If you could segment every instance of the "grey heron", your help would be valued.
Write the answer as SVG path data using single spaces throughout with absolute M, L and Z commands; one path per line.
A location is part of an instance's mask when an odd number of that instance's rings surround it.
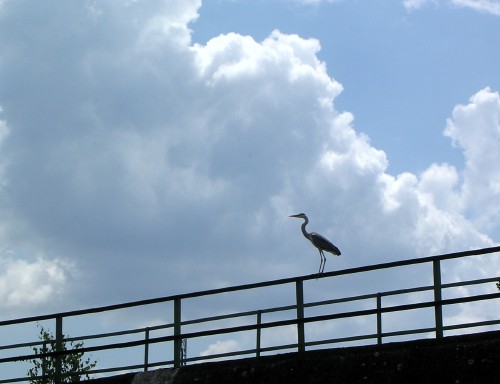
M 320 263 L 319 273 L 323 273 L 326 262 L 326 258 L 323 251 L 329 252 L 336 256 L 340 256 L 341 254 L 340 250 L 327 239 L 321 235 L 317 233 L 313 232 L 309 233 L 306 230 L 306 226 L 309 221 L 307 215 L 303 213 L 298 214 L 289 216 L 293 218 L 302 218 L 304 221 L 301 226 L 302 234 L 319 250 L 321 260 Z

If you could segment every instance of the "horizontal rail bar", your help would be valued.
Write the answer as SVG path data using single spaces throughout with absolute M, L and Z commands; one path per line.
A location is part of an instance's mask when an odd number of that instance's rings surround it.
M 83 336 L 64 338 L 63 341 L 82 341 L 92 339 L 96 339 L 110 337 L 122 336 L 131 334 L 144 333 L 147 329 L 152 330 L 152 327 L 144 327 L 142 328 L 128 330 L 112 332 L 97 334 Z M 155 326 L 156 330 L 166 328 L 173 327 L 173 324 L 167 324 L 163 326 Z
M 445 330 L 452 330 L 468 328 L 472 328 L 486 326 L 496 325 L 500 325 L 500 320 L 488 320 L 486 321 L 477 322 L 471 323 L 467 323 L 457 324 L 445 326 L 442 328 Z
M 377 297 L 377 296 L 376 292 L 375 294 L 368 294 L 356 296 L 352 296 L 344 298 L 327 300 L 321 301 L 312 302 L 305 304 L 304 303 L 304 307 L 313 307 L 326 305 L 337 304 L 347 302 L 351 302 L 372 299 Z
M 227 357 L 242 355 L 256 354 L 257 349 L 246 349 L 246 350 L 230 352 L 217 354 L 206 356 L 201 356 L 188 358 L 184 361 L 188 362 L 192 362 L 210 360 Z M 298 345 L 297 342 L 293 344 L 289 344 L 277 346 L 268 347 L 264 347 L 260 348 L 260 352 L 268 352 L 280 350 L 285 350 L 289 349 L 292 350 L 296 350 Z
M 30 380 L 30 378 L 26 377 L 18 377 L 20 378 L 15 378 L 9 379 L 3 380 L 5 379 L 0 380 L 0 384 L 16 383 L 19 382 L 25 382 Z
M 125 303 L 64 312 L 38 316 L 27 317 L 19 319 L 6 320 L 0 321 L 0 326 L 40 321 L 53 319 L 56 317 L 70 317 L 135 307 L 191 298 L 252 289 L 294 283 L 298 281 L 304 281 L 322 278 L 352 274 L 397 267 L 428 263 L 437 260 L 445 260 L 469 256 L 478 256 L 490 253 L 500 252 L 500 246 L 493 247 L 426 257 L 377 264 L 340 270 L 319 274 L 314 274 L 255 283 L 246 284 L 234 286 L 174 295 Z
M 211 355 L 194 357 L 185 359 L 186 362 L 204 361 L 222 358 L 237 356 L 250 355 L 250 354 L 254 355 L 257 351 L 257 349 L 244 349 L 246 350 L 228 352 L 215 354 Z
M 377 339 L 377 334 L 370 334 L 366 335 L 361 335 L 346 337 L 316 341 L 307 342 L 305 346 L 316 346 L 328 344 L 335 344 L 345 342 L 359 341 L 362 340 Z
M 15 344 L 0 346 L 0 350 L 14 349 L 21 348 L 26 348 L 33 347 L 38 345 L 42 345 L 46 342 L 42 341 L 39 341 L 35 342 L 27 342 L 23 343 Z
M 118 367 L 106 368 L 92 370 L 82 373 L 89 374 L 97 374 L 114 372 L 127 371 L 139 369 L 143 369 L 144 368 L 144 364 L 137 364 L 133 365 L 123 366 Z
M 486 283 L 497 282 L 499 279 L 499 277 L 493 277 L 495 278 L 491 278 L 477 279 L 465 281 L 457 282 L 442 284 L 442 288 L 447 288 L 464 286 L 482 284 Z
M 381 334 L 383 338 L 400 336 L 404 336 L 408 335 L 426 333 L 435 332 L 436 328 L 434 327 L 425 327 L 427 328 L 423 328 L 408 330 L 399 331 L 385 332 Z
M 180 325 L 190 325 L 199 323 L 208 322 L 233 318 L 241 317 L 254 316 L 259 313 L 270 313 L 282 311 L 287 311 L 296 309 L 296 305 L 290 305 L 286 306 L 278 307 L 264 309 L 260 310 L 256 310 L 220 315 L 202 318 L 192 320 L 182 321 Z

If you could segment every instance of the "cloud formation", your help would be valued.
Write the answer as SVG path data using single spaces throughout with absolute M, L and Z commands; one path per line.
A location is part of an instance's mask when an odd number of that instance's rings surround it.
M 463 175 L 462 196 L 462 206 L 469 210 L 476 226 L 482 230 L 488 231 L 498 226 L 500 215 L 500 208 L 494 203 L 500 196 L 500 175 L 496 166 L 500 161 L 500 153 L 497 148 L 500 143 L 500 97 L 498 92 L 493 92 L 490 88 L 485 88 L 471 97 L 467 105 L 457 105 L 453 111 L 452 118 L 448 119 L 445 135 L 451 138 L 454 145 L 463 150 L 466 164 Z
M 191 42 L 190 26 L 197 19 L 201 1 L 169 1 L 143 3 L 123 1 L 35 4 L 23 1 L 4 2 L 0 19 L 2 45 L 0 103 L 3 109 L 0 126 L 1 245 L 11 250 L 6 273 L 0 276 L 2 296 L 21 306 L 26 290 L 46 286 L 37 302 L 52 300 L 55 285 L 92 305 L 293 275 L 316 271 L 317 254 L 301 235 L 298 223 L 287 218 L 290 213 L 308 212 L 312 227 L 332 239 L 345 255 L 335 260 L 338 268 L 492 245 L 498 234 L 497 182 L 499 93 L 487 88 L 473 95 L 468 104 L 455 108 L 444 132 L 464 154 L 463 170 L 448 164 L 431 164 L 421 175 L 408 172 L 391 176 L 385 152 L 371 144 L 368 136 L 355 131 L 353 114 L 335 109 L 335 101 L 343 89 L 318 58 L 320 42 L 275 30 L 261 42 L 234 32 L 218 36 L 201 45 Z M 59 259 L 74 262 L 80 274 L 62 268 Z M 22 275 L 26 284 L 17 289 L 12 283 L 12 273 Z M 16 24 L 19 14 L 32 22 L 20 27 Z M 78 292 L 73 287 L 79 284 L 87 288 Z M 487 160 L 478 154 L 489 153 Z
M 0 298 L 3 310 L 9 313 L 23 313 L 23 308 L 30 307 L 39 310 L 41 309 L 40 304 L 49 304 L 51 300 L 59 300 L 64 294 L 64 289 L 68 267 L 66 264 L 58 260 L 49 260 L 42 258 L 38 258 L 32 263 L 22 259 L 13 259 L 3 254 L 0 258 L 0 265 L 1 269 L 0 280 Z

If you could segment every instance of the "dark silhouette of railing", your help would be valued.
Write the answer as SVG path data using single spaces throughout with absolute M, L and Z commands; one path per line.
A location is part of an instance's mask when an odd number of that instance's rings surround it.
M 389 337 L 434 333 L 436 338 L 442 338 L 445 331 L 500 325 L 500 314 L 496 314 L 496 319 L 448 325 L 443 325 L 443 308 L 450 305 L 498 299 L 500 295 L 496 288 L 490 293 L 447 299 L 442 299 L 442 291 L 447 288 L 471 286 L 500 281 L 500 276 L 442 284 L 441 261 L 497 253 L 491 257 L 499 257 L 500 246 L 481 249 L 352 268 L 324 273 L 222 288 L 86 309 L 5 321 L 0 321 L 0 327 L 30 323 L 34 324 L 49 320 L 55 322 L 56 351 L 42 354 L 26 354 L 0 358 L 0 367 L 4 364 L 15 364 L 20 361 L 28 361 L 36 359 L 54 359 L 59 366 L 56 376 L 56 381 L 62 378 L 60 362 L 64 354 L 119 350 L 140 346 L 144 348 L 143 360 L 133 365 L 96 369 L 90 372 L 96 374 L 133 370 L 147 370 L 154 367 L 167 366 L 179 367 L 184 364 L 198 361 L 248 355 L 259 357 L 263 353 L 288 350 L 305 351 L 307 347 L 313 347 L 335 343 L 369 340 L 380 344 Z M 380 292 L 308 303 L 304 301 L 304 281 L 335 277 L 423 264 L 432 264 L 432 285 Z M 294 288 L 295 303 L 291 305 L 186 320 L 182 320 L 182 303 L 194 298 L 219 295 L 231 292 L 244 291 L 292 284 Z M 89 314 L 105 313 L 130 308 L 145 308 L 151 305 L 166 302 L 173 303 L 173 322 L 156 326 L 104 333 L 63 339 L 63 320 Z M 255 348 L 225 353 L 220 353 L 209 356 L 189 357 L 185 354 L 186 341 L 208 336 L 232 334 L 245 331 L 254 331 L 256 338 Z M 353 319 L 368 316 L 375 316 L 375 332 L 361 335 L 348 335 L 338 338 L 315 341 L 306 340 L 305 325 L 341 319 Z M 383 315 L 432 307 L 434 313 L 433 326 L 421 328 L 387 332 L 383 331 Z M 261 347 L 262 331 L 285 326 L 296 326 L 296 343 L 266 347 Z M 351 303 L 366 300 L 374 300 L 373 308 L 305 317 L 305 309 L 343 303 Z M 143 335 L 139 340 L 104 344 L 65 351 L 62 347 L 64 342 L 96 340 L 125 335 Z M 255 316 L 255 323 L 211 329 L 205 328 L 198 331 L 182 332 L 185 327 L 224 320 L 241 318 Z M 418 292 L 432 292 L 433 300 L 388 306 L 383 306 L 383 298 Z M 150 347 L 159 343 L 172 343 L 173 358 L 165 361 L 151 362 L 149 357 Z M 262 317 L 266 314 L 294 311 L 293 318 L 282 320 L 263 322 Z M 0 352 L 42 345 L 42 341 L 0 346 Z M 0 378 L 0 384 L 28 381 L 27 376 L 7 379 Z M 150 337 L 151 333 L 160 330 L 170 330 L 172 335 L 157 337 Z

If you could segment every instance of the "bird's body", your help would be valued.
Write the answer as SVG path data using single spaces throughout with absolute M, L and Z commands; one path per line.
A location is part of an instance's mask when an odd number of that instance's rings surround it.
M 323 272 L 326 262 L 326 258 L 323 251 L 329 252 L 336 256 L 340 256 L 341 254 L 340 250 L 326 238 L 319 234 L 314 232 L 308 233 L 306 230 L 306 226 L 309 222 L 308 217 L 304 213 L 300 213 L 300 214 L 288 216 L 295 218 L 302 218 L 304 221 L 301 226 L 301 230 L 303 234 L 319 251 L 321 260 L 320 263 L 319 273 Z

